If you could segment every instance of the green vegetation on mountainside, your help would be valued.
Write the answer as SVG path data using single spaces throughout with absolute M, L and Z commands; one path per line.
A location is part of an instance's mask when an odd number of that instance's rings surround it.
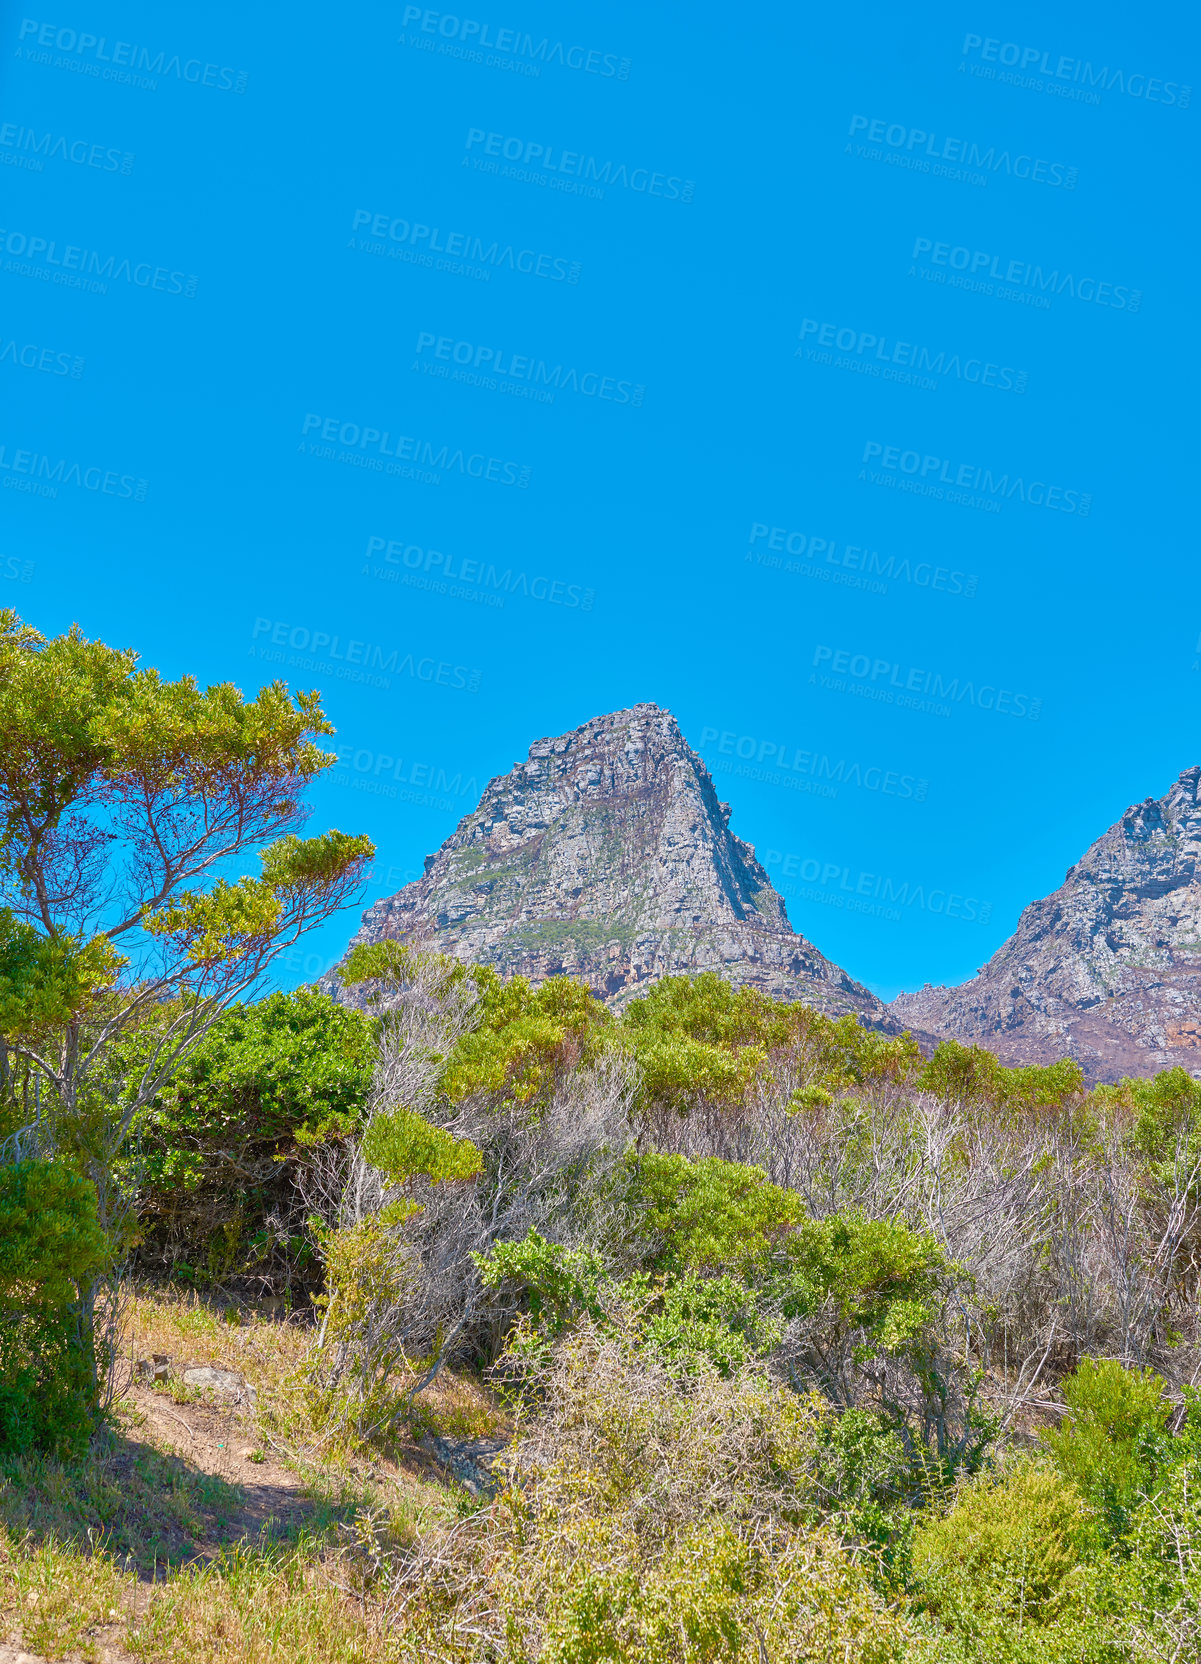
M 387 943 L 354 951 L 344 975 L 367 995 L 365 1015 L 308 990 L 229 1008 L 137 1117 L 117 1175 L 139 1207 L 138 1264 L 235 1303 L 256 1286 L 289 1291 L 302 1319 L 258 1408 L 262 1438 L 372 1476 L 376 1489 L 287 1549 L 226 1551 L 203 1572 L 176 1572 L 143 1610 L 105 1549 L 57 1524 L 39 1543 L 9 1536 L 0 1587 L 22 1602 L 40 1578 L 43 1643 L 79 1637 L 53 1590 L 74 1587 L 77 1612 L 113 1611 L 139 1658 L 170 1657 L 186 1633 L 202 1657 L 267 1658 L 253 1611 L 266 1612 L 298 1657 L 662 1663 L 843 1658 L 881 1664 L 1118 1664 L 1195 1656 L 1201 1635 L 1201 1398 L 1189 1385 L 1200 1360 L 1201 1086 L 1180 1071 L 1085 1092 L 1075 1065 L 1006 1070 L 986 1051 L 947 1043 L 926 1060 L 914 1044 L 705 976 L 665 978 L 618 1016 L 568 978 L 531 985 Z M 93 1194 L 62 1160 L 4 1167 L 0 1207 L 29 1241 L 0 1280 L 0 1298 L 22 1314 L 1 1364 L 0 1429 L 13 1520 L 32 1494 L 98 1494 L 50 1476 L 75 1437 L 50 1396 L 30 1414 L 40 1366 L 54 1379 L 64 1293 L 120 1249 L 98 1228 Z M 497 1428 L 504 1447 L 482 1495 L 415 1514 L 387 1502 L 420 1438 L 442 1450 Z M 159 1016 L 129 1032 L 123 1046 L 152 1048 Z

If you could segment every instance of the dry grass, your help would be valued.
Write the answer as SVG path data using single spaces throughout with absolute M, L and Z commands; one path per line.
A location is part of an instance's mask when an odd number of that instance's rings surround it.
M 48 1545 L 26 1553 L 0 1533 L 0 1603 L 6 1627 L 25 1648 L 51 1660 L 82 1658 L 91 1664 L 115 1653 L 149 1664 L 187 1660 L 189 1664 L 280 1664 L 369 1664 L 406 1657 L 403 1639 L 387 1635 L 375 1620 L 373 1605 L 341 1587 L 325 1562 L 303 1547 L 280 1554 L 241 1545 L 208 1567 L 188 1569 L 149 1589 L 103 1555 L 89 1555 Z
M 169 1355 L 177 1364 L 204 1363 L 241 1372 L 262 1396 L 278 1395 L 305 1355 L 311 1331 L 298 1319 L 283 1317 L 252 1307 L 229 1306 L 223 1310 L 194 1292 L 178 1294 L 171 1291 L 141 1290 L 134 1293 L 128 1307 L 122 1345 L 122 1361 L 130 1372 L 137 1359 L 157 1353 Z
M 511 1430 L 510 1419 L 493 1393 L 476 1379 L 444 1369 L 415 1403 L 410 1418 L 415 1431 L 443 1437 L 475 1439 L 489 1437 L 505 1437 Z
M 457 1517 L 459 1497 L 432 1477 L 429 1459 L 408 1439 L 388 1455 L 325 1451 L 307 1418 L 300 1381 L 310 1333 L 297 1319 L 242 1310 L 235 1324 L 201 1297 L 142 1290 L 130 1301 L 122 1347 L 129 1383 L 107 1434 L 82 1463 L 66 1465 L 34 1457 L 0 1464 L 0 1633 L 46 1659 L 192 1661 L 369 1664 L 405 1656 L 400 1640 L 380 1630 L 354 1542 L 363 1519 L 395 1545 L 413 1541 L 431 1525 Z M 471 1383 L 447 1375 L 431 1393 L 418 1430 L 470 1437 L 497 1427 L 497 1412 L 489 1396 Z M 258 1393 L 255 1411 L 179 1388 L 178 1370 L 203 1363 L 240 1372 Z M 155 1386 L 134 1379 L 135 1360 L 157 1353 L 172 1358 L 173 1379 Z
M 0 1608 L 6 1629 L 28 1649 L 52 1660 L 74 1655 L 90 1661 L 99 1657 L 104 1643 L 122 1645 L 134 1604 L 136 1577 L 123 1573 L 112 1559 L 103 1553 L 87 1556 L 62 1551 L 48 1544 L 33 1548 L 0 1528 Z

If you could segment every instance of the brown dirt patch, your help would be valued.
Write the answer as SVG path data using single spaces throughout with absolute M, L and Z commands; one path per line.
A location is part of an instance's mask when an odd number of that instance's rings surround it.
M 271 1518 L 283 1523 L 301 1520 L 313 1507 L 301 1496 L 302 1482 L 260 1438 L 251 1415 L 245 1409 L 202 1400 L 174 1403 L 168 1394 L 135 1383 L 126 1396 L 142 1420 L 136 1431 L 164 1453 L 175 1453 L 190 1466 L 245 1491 L 244 1530 L 251 1535 Z M 262 1460 L 253 1459 L 261 1451 Z

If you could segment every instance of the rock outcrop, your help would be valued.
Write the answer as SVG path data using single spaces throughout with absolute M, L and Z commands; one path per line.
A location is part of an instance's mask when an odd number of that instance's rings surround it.
M 853 1013 L 871 1027 L 900 1032 L 888 1009 L 790 927 L 784 905 L 751 847 L 729 831 L 730 807 L 719 802 L 707 769 L 670 713 L 651 703 L 596 718 L 571 733 L 535 742 L 526 761 L 488 783 L 479 804 L 435 854 L 426 857 L 424 877 L 365 912 L 355 943 L 396 938 L 537 981 L 560 973 L 580 978 L 606 999 L 619 1004 L 664 975 L 715 970 L 734 984 L 755 986 L 776 997 L 803 1000 L 831 1014 Z
M 1201 1077 L 1201 767 L 1187 769 L 1161 800 L 1150 799 L 1127 810 L 1067 874 L 1059 890 L 1024 909 L 1015 932 L 972 980 L 955 988 L 931 987 L 898 997 L 890 1008 L 901 1021 L 944 1036 L 983 1044 L 1008 1064 L 1049 1063 L 1066 1054 L 1078 1059 L 1090 1081 L 1110 1081 L 1178 1065 Z

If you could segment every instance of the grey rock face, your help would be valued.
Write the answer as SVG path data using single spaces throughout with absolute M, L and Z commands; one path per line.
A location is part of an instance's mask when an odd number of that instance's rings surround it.
M 1066 1054 L 1077 1058 L 1090 1081 L 1110 1081 L 1178 1065 L 1201 1077 L 1201 767 L 1186 769 L 1164 797 L 1133 806 L 1085 854 L 1053 894 L 1026 907 L 1013 934 L 975 978 L 955 988 L 931 987 L 897 998 L 890 1007 L 900 1020 L 948 1036 L 985 1045 L 1008 1064 L 1050 1062 Z
M 900 1026 L 881 1003 L 790 928 L 785 907 L 752 848 L 729 831 L 730 807 L 718 801 L 708 769 L 687 744 L 673 715 L 654 704 L 597 717 L 573 732 L 532 744 L 526 761 L 489 783 L 477 808 L 427 863 L 424 877 L 366 911 L 353 944 L 394 937 L 537 982 L 559 973 L 582 979 L 600 996 L 619 1004 L 666 974 L 714 970 L 737 985 L 753 985 L 776 997 L 803 1000 L 832 1014 L 854 1013 L 871 1026 L 898 1033 Z

